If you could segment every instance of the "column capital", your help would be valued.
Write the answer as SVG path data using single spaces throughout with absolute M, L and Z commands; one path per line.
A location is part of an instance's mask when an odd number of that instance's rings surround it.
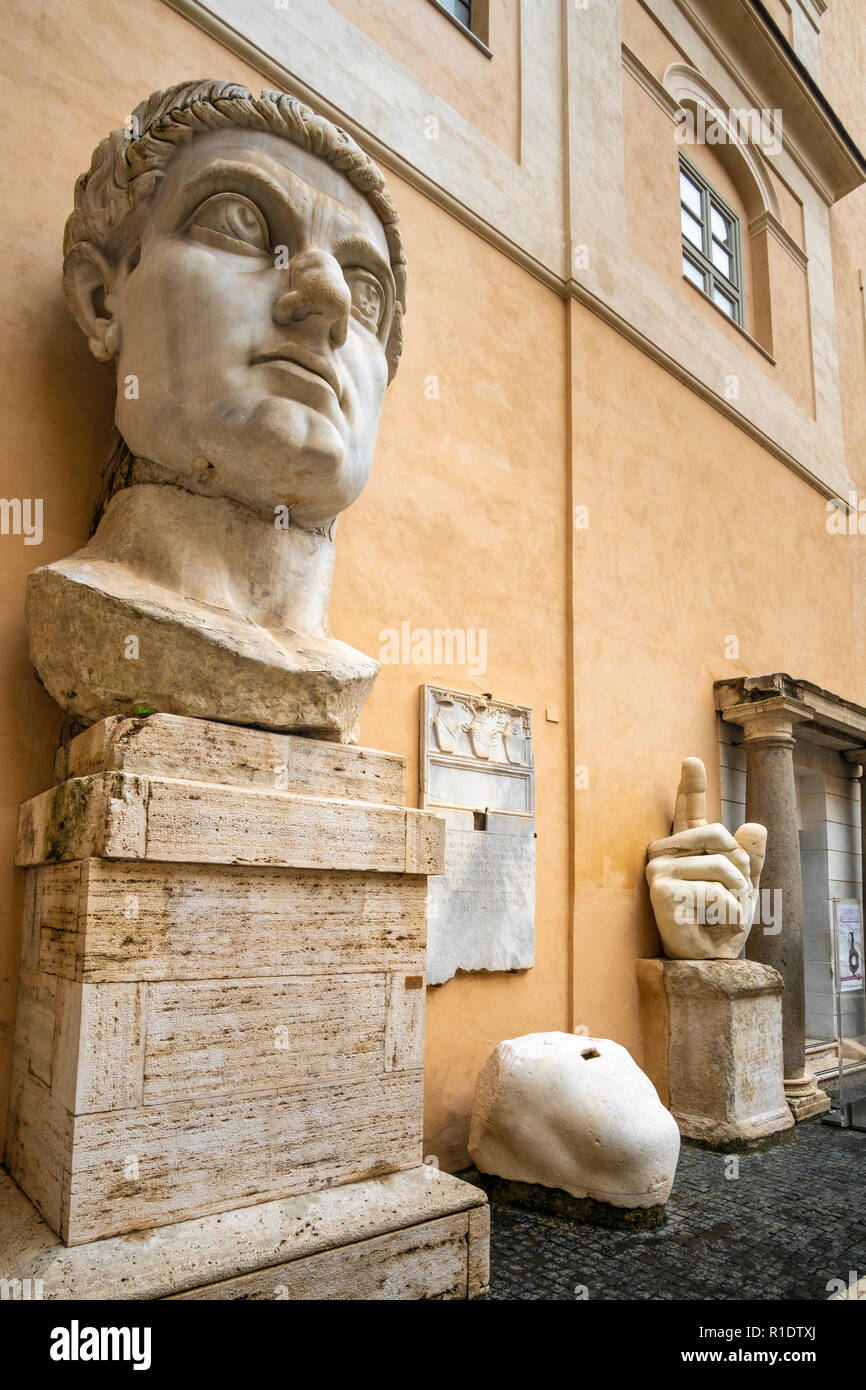
M 813 712 L 806 703 L 784 696 L 780 696 L 762 700 L 745 702 L 723 709 L 722 716 L 725 720 L 742 726 L 745 734 L 744 742 L 753 745 L 757 743 L 775 743 L 783 746 L 794 743 L 793 728 L 795 724 L 810 720 L 814 717 Z

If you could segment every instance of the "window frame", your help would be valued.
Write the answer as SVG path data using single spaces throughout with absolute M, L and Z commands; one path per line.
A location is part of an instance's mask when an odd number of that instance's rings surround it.
M 472 0 L 438 0 L 441 5 L 451 13 L 453 18 L 464 28 L 470 32 L 473 32 Z M 464 20 L 460 15 L 450 8 L 452 3 L 457 7 L 463 7 L 467 12 L 468 17 Z
M 678 164 L 678 181 L 681 228 L 683 210 L 701 226 L 702 245 L 699 249 L 681 229 L 682 258 L 703 276 L 703 285 L 699 286 L 683 271 L 684 278 L 702 292 L 725 317 L 742 329 L 746 329 L 742 221 L 704 176 L 681 152 Z M 712 213 L 714 209 L 731 227 L 730 246 L 718 243 L 731 257 L 733 279 L 729 278 L 712 260 Z M 699 217 L 684 201 L 680 179 L 683 175 L 696 187 L 701 199 L 701 212 Z M 734 314 L 728 314 L 716 301 L 713 294 L 715 288 L 734 304 Z
M 469 14 L 469 21 L 468 25 L 452 11 L 447 0 L 428 0 L 434 7 L 469 40 L 489 58 L 493 56 L 489 47 L 490 37 L 490 10 L 491 0 L 463 0 L 468 4 Z

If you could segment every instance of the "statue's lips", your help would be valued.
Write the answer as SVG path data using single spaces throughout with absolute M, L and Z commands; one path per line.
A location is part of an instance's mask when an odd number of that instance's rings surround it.
M 305 373 L 310 373 L 324 381 L 332 390 L 340 403 L 342 396 L 342 389 L 338 375 L 332 364 L 319 354 L 301 347 L 293 345 L 289 348 L 284 346 L 254 356 L 251 360 L 251 364 L 274 363 L 282 363 L 301 368 Z

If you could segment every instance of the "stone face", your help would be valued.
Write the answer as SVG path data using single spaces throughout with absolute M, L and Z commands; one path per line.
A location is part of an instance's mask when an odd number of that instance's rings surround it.
M 468 1149 L 479 1170 L 502 1178 L 561 1190 L 577 1198 L 588 1197 L 623 1209 L 664 1205 L 673 1184 L 680 1144 L 676 1123 L 661 1103 L 654 1087 L 623 1047 L 608 1040 L 554 1032 L 527 1035 L 500 1043 L 479 1073 Z
M 766 828 L 756 823 L 745 824 L 732 836 L 722 824 L 706 824 L 706 771 L 700 759 L 690 758 L 683 761 L 671 836 L 649 844 L 646 873 L 654 915 L 667 957 L 678 959 L 736 959 L 742 950 L 754 919 L 767 840 Z
M 364 1214 L 373 1175 L 420 1170 L 423 1098 L 426 875 L 443 867 L 443 826 L 437 816 L 395 804 L 406 768 L 388 755 L 157 716 L 153 722 L 114 720 L 83 733 L 58 757 L 58 773 L 78 773 L 20 809 L 21 855 L 27 870 L 24 935 L 7 1156 L 12 1176 L 68 1246 L 84 1244 L 336 1188 L 358 1189 L 356 1207 L 347 1195 L 346 1233 L 332 1232 L 344 1255 L 319 1249 L 280 1250 L 268 1264 L 281 1272 L 288 1297 L 347 1296 L 352 1286 L 368 1297 L 463 1297 L 481 1285 L 486 1236 L 465 1215 L 481 1194 L 432 1212 L 412 1198 L 401 1219 L 382 1230 L 367 1230 Z M 202 1297 L 274 1297 L 253 1266 L 223 1276 L 240 1279 Z M 205 1267 L 197 1280 L 169 1288 L 168 1293 L 214 1283 Z M 179 777 L 186 737 L 193 778 Z M 275 790 L 266 779 L 275 766 L 281 781 L 298 790 Z M 333 781 L 337 797 L 318 796 Z
M 33 661 L 43 685 L 65 710 L 84 724 L 147 709 L 354 742 L 360 710 L 378 673 L 378 663 L 333 638 L 328 621 L 337 516 L 358 497 L 369 476 L 384 394 L 399 359 L 406 274 L 396 213 L 379 170 L 347 134 L 287 94 L 264 91 L 258 99 L 239 84 L 194 80 L 154 94 L 95 150 L 90 170 L 78 181 L 64 239 L 64 284 L 68 302 L 96 357 L 114 364 L 118 386 L 114 437 L 100 485 L 92 537 L 76 554 L 34 572 L 27 590 L 27 621 Z
M 531 710 L 438 687 L 426 686 L 422 688 L 421 806 L 439 811 L 446 824 L 445 874 L 430 880 L 428 899 L 428 983 L 440 985 L 459 971 L 496 971 L 526 969 L 534 964 L 535 825 L 534 816 L 534 767 L 531 746 Z
M 647 1071 L 669 1106 L 683 1135 L 721 1148 L 762 1140 L 791 1128 L 793 1121 L 783 1089 L 781 1008 L 782 980 L 775 970 L 751 961 L 690 961 L 646 960 L 638 962 L 644 1030 L 644 1060 Z

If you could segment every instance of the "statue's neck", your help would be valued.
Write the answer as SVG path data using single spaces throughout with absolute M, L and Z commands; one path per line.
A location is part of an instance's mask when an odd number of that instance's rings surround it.
M 317 534 L 295 526 L 281 527 L 272 519 L 230 500 L 194 494 L 174 486 L 138 482 L 117 492 L 111 499 L 86 550 L 89 559 L 120 563 L 143 577 L 186 598 L 228 611 L 268 629 L 329 636 L 328 609 L 335 551 L 332 535 Z

